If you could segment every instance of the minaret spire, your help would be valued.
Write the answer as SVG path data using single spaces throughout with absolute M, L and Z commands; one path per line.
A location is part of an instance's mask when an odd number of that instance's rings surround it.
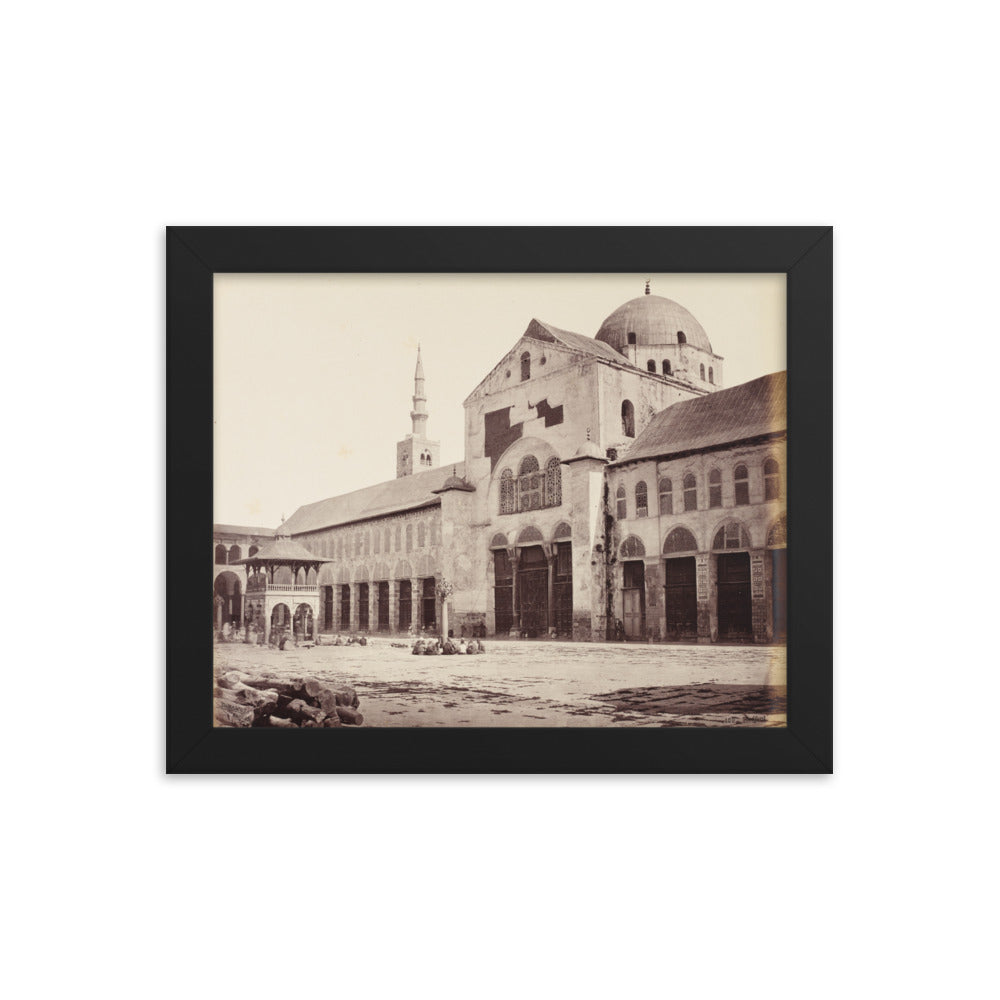
M 429 441 L 426 436 L 426 424 L 428 419 L 424 372 L 422 361 L 421 347 L 418 343 L 418 350 L 414 375 L 414 392 L 412 398 L 413 407 L 410 414 L 412 423 L 412 432 L 397 444 L 397 478 L 436 467 L 439 459 L 440 443 L 435 441 Z
M 426 408 L 425 383 L 420 346 L 418 343 L 418 353 L 415 370 L 414 381 L 413 410 L 411 411 L 412 429 L 414 436 L 425 437 L 426 423 L 428 416 Z

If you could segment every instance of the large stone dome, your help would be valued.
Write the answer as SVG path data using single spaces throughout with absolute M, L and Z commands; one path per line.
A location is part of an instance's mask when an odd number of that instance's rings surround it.
M 674 345 L 680 342 L 679 334 L 683 333 L 683 340 L 691 345 L 712 353 L 711 344 L 702 326 L 689 311 L 679 304 L 667 298 L 650 294 L 646 294 L 626 302 L 606 318 L 596 336 L 596 340 L 603 341 L 619 352 L 629 343 L 628 334 L 634 332 L 636 346 L 643 347 Z

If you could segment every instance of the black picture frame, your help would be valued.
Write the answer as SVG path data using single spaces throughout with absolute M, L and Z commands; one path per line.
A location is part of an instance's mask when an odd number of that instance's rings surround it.
M 167 227 L 167 546 L 166 771 L 176 774 L 205 773 L 832 773 L 832 227 L 176 227 Z M 213 275 L 226 272 L 271 273 L 372 272 L 785 273 L 787 277 L 788 441 L 788 507 L 792 512 L 795 543 L 789 548 L 788 719 L 787 728 L 735 729 L 667 728 L 453 728 L 225 729 L 212 726 L 212 650 L 203 629 L 188 627 L 205 617 L 206 536 L 213 522 L 212 441 L 213 401 Z

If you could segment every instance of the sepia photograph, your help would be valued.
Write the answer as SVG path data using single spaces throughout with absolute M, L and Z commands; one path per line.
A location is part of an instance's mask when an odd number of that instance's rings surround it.
M 784 727 L 787 723 L 786 274 L 218 274 L 214 276 L 214 447 L 213 580 L 214 718 L 216 727 Z

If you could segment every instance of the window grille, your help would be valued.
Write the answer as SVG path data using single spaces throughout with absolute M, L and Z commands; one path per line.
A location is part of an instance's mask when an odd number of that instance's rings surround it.
M 709 508 L 716 508 L 722 506 L 722 475 L 720 470 L 716 469 L 711 469 L 709 476 Z
M 685 511 L 692 511 L 697 510 L 697 495 L 696 480 L 694 475 L 689 473 L 683 477 L 683 485 L 684 507 Z
M 734 471 L 735 501 L 736 505 L 748 505 L 750 501 L 749 498 L 749 479 L 747 467 L 743 464 L 739 464 Z

